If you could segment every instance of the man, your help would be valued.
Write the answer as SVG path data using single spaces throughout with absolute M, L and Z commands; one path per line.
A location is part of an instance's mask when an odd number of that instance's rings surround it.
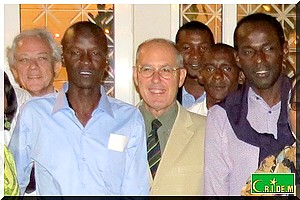
M 225 98 L 230 92 L 235 92 L 238 88 L 239 84 L 243 84 L 244 80 L 244 75 L 240 69 L 236 64 L 234 56 L 235 49 L 228 45 L 222 43 L 218 43 L 214 45 L 203 54 L 203 67 L 199 71 L 198 76 L 199 84 L 203 85 L 206 93 L 206 97 L 204 101 L 195 103 L 192 107 L 188 108 L 189 111 L 205 116 L 207 116 L 208 109 Z
M 196 21 L 192 21 L 183 25 L 178 31 L 176 35 L 176 47 L 181 53 L 183 57 L 184 68 L 188 69 L 187 70 L 187 75 L 183 87 L 180 88 L 177 96 L 177 100 L 186 108 L 190 108 L 193 104 L 204 101 L 205 97 L 205 92 L 203 86 L 199 84 L 197 78 L 198 72 L 202 65 L 202 59 L 203 53 L 209 49 L 214 43 L 214 38 L 212 33 L 210 29 L 204 24 L 200 22 Z
M 106 61 L 108 50 L 106 36 L 101 28 L 90 22 L 78 22 L 68 28 L 63 37 L 62 42 L 63 49 L 62 60 L 68 75 L 68 81 L 59 93 L 55 93 L 28 101 L 22 110 L 9 146 L 15 158 L 20 188 L 22 195 L 29 181 L 29 176 L 34 160 L 37 195 L 149 195 L 149 184 L 144 123 L 143 118 L 139 111 L 132 106 L 107 96 L 101 83 L 104 72 L 107 66 Z
M 152 39 L 142 43 L 138 48 L 136 56 L 136 65 L 134 69 L 134 81 L 138 88 L 140 95 L 143 99 L 138 106 L 143 115 L 145 122 L 148 141 L 148 159 L 149 163 L 151 188 L 150 195 L 201 195 L 202 191 L 203 161 L 205 121 L 204 117 L 189 112 L 176 101 L 176 95 L 179 87 L 183 84 L 186 74 L 186 69 L 183 68 L 182 57 L 175 47 L 174 43 L 165 39 Z
M 293 82 L 293 87 L 290 93 L 288 104 L 288 117 L 289 125 L 291 129 L 293 135 L 296 141 L 292 146 L 286 146 L 279 152 L 273 155 L 271 155 L 266 158 L 260 163 L 259 168 L 254 173 L 295 173 L 295 183 L 297 191 L 297 195 L 299 199 L 300 193 L 299 189 L 300 183 L 300 173 L 299 166 L 300 162 L 299 158 L 300 154 L 300 149 L 295 147 L 299 147 L 300 143 L 299 136 L 297 138 L 296 133 L 297 119 L 300 120 L 300 112 L 298 112 L 300 107 L 300 96 L 295 93 L 300 91 L 300 80 L 298 75 Z M 263 195 L 265 194 L 251 194 L 252 181 L 250 176 L 246 184 L 243 188 L 241 192 L 242 196 Z
M 287 117 L 287 105 L 288 93 L 291 87 L 291 82 L 287 77 L 282 75 L 282 63 L 286 59 L 288 51 L 287 43 L 284 39 L 284 35 L 283 30 L 279 22 L 274 17 L 260 13 L 247 16 L 238 23 L 234 33 L 234 43 L 237 51 L 236 58 L 238 65 L 242 70 L 247 80 L 245 85 L 239 90 L 234 93 L 229 94 L 223 102 L 210 108 L 207 118 L 207 122 L 205 144 L 205 167 L 204 190 L 204 195 L 240 195 L 242 188 L 246 182 L 248 177 L 257 169 L 259 163 L 268 156 L 280 151 L 284 146 L 293 144 L 294 139 L 289 128 Z
M 54 41 L 52 34 L 45 29 L 28 29 L 30 30 L 23 31 L 18 35 L 15 38 L 11 47 L 7 49 L 7 57 L 9 65 L 15 79 L 19 83 L 20 87 L 26 90 L 33 96 L 42 96 L 51 93 L 55 91 L 53 84 L 54 79 L 58 74 L 60 70 L 61 64 L 61 49 L 59 45 Z

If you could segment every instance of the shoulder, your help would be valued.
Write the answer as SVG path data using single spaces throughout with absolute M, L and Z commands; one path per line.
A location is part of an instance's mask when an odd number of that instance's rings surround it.
M 112 108 L 113 112 L 115 112 L 119 114 L 126 115 L 131 115 L 135 113 L 141 114 L 137 107 L 125 102 L 108 96 L 108 100 Z
M 183 106 L 179 105 L 178 114 L 178 121 L 182 122 L 185 121 L 185 123 L 192 123 L 197 126 L 204 127 L 206 123 L 206 117 L 189 111 L 185 108 Z
M 23 89 L 16 87 L 14 87 L 14 88 L 16 95 L 18 104 L 21 105 L 29 99 L 31 98 L 31 97 L 30 93 Z
M 51 107 L 52 108 L 55 102 L 55 101 L 57 94 L 53 93 L 47 95 L 39 97 L 32 97 L 26 101 L 26 102 L 21 105 L 21 112 L 25 112 L 23 111 L 28 110 L 35 111 L 33 110 L 39 111 L 44 110 L 49 107 Z

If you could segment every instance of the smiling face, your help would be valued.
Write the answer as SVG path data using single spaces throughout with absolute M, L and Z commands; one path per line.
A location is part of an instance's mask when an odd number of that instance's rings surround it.
M 282 64 L 288 52 L 287 44 L 281 45 L 279 38 L 274 28 L 270 25 L 266 23 L 244 23 L 239 29 L 237 35 L 237 45 L 238 47 L 237 60 L 250 84 L 252 85 L 254 90 L 259 93 L 260 90 L 268 89 L 275 85 L 282 71 Z
M 215 49 L 208 50 L 208 51 L 204 53 L 203 60 L 203 68 L 199 74 L 199 80 L 204 86 L 205 90 L 207 94 L 207 100 L 213 104 L 214 104 L 222 100 L 226 97 L 228 93 L 237 90 L 239 82 L 239 76 L 240 71 L 236 64 L 234 57 L 233 50 L 230 51 L 222 49 Z
M 66 68 L 68 75 L 68 79 L 71 87 L 82 89 L 89 89 L 94 88 L 99 89 L 106 66 L 106 51 L 107 49 L 106 38 L 104 34 L 97 34 L 91 31 L 87 30 L 78 30 L 73 32 L 73 29 L 70 29 L 66 34 L 63 45 L 63 64 Z
M 184 66 L 187 70 L 188 71 L 188 75 L 187 76 L 191 78 L 197 78 L 199 68 L 202 66 L 202 59 L 203 53 L 209 49 L 214 42 L 211 38 L 210 34 L 205 30 L 199 30 L 195 31 L 187 30 L 183 30 L 179 35 L 177 44 L 176 45 L 177 48 L 181 53 L 183 57 L 184 62 Z
M 162 77 L 157 71 L 150 77 L 146 78 L 142 76 L 136 66 L 134 69 L 134 79 L 137 86 L 140 94 L 145 103 L 146 109 L 150 112 L 155 116 L 159 116 L 166 112 L 172 105 L 176 103 L 176 97 L 178 89 L 183 84 L 186 74 L 186 70 L 183 68 L 176 70 L 171 78 L 167 79 Z M 158 69 L 166 66 L 170 66 L 175 68 L 179 68 L 179 64 L 177 61 L 177 52 L 174 46 L 167 43 L 159 42 L 148 42 L 142 46 L 138 54 L 136 65 L 139 66 L 152 66 Z
M 37 36 L 30 36 L 26 37 L 17 43 L 16 51 L 14 55 L 15 61 L 11 68 L 14 75 L 21 86 L 23 88 L 30 92 L 34 96 L 39 96 L 54 92 L 53 82 L 55 74 L 58 73 L 60 68 L 59 63 L 54 63 L 52 55 L 52 50 L 48 42 L 44 40 Z

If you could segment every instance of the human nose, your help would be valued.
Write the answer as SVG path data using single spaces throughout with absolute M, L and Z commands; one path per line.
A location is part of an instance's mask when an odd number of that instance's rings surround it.
M 39 64 L 37 63 L 39 63 L 37 58 L 30 58 L 29 61 L 29 68 L 33 69 L 37 68 Z
M 193 48 L 191 51 L 191 57 L 195 59 L 198 59 L 202 57 L 203 53 L 203 51 L 199 48 Z
M 154 73 L 153 71 L 152 80 L 151 78 L 152 82 L 156 83 L 160 82 L 161 79 L 161 75 L 159 70 L 155 68 Z
M 265 58 L 265 57 L 264 53 L 260 50 L 255 53 L 255 58 L 257 63 L 261 63 Z
M 88 53 L 83 53 L 80 60 L 81 62 L 81 63 L 85 64 L 89 64 L 91 61 L 90 57 Z
M 217 68 L 216 70 L 215 68 L 215 73 L 213 74 L 213 78 L 217 80 L 223 79 L 224 76 L 222 75 L 224 75 L 222 71 L 222 69 Z

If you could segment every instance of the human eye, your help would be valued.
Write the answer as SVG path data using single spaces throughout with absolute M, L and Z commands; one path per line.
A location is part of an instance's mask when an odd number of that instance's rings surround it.
M 71 51 L 71 54 L 75 56 L 76 56 L 80 55 L 80 51 L 75 49 Z
M 153 71 L 153 68 L 150 66 L 143 66 L 140 68 L 142 72 L 146 72 Z
M 242 54 L 247 56 L 251 56 L 254 55 L 254 51 L 251 49 L 244 49 L 243 51 L 242 49 Z
M 161 72 L 166 73 L 172 73 L 173 69 L 173 68 L 169 66 L 164 66 L 166 67 L 162 67 L 160 70 Z
M 189 45 L 183 45 L 183 47 L 182 45 L 180 49 L 183 51 L 189 51 L 191 49 Z
M 265 53 L 266 52 L 273 50 L 273 47 L 269 46 L 266 46 L 264 49 Z
M 208 72 L 213 72 L 215 68 L 214 67 L 210 65 L 206 65 L 204 68 L 205 71 Z
M 49 59 L 50 58 L 46 55 L 41 55 L 43 56 L 39 56 L 38 59 L 40 61 L 48 61 Z
M 202 46 L 199 48 L 203 51 L 205 51 L 209 48 L 206 46 Z
M 28 63 L 30 59 L 26 57 L 21 57 L 17 59 L 18 62 L 23 63 Z
M 231 71 L 231 67 L 229 66 L 224 66 L 222 69 L 224 70 L 222 71 L 229 72 Z

